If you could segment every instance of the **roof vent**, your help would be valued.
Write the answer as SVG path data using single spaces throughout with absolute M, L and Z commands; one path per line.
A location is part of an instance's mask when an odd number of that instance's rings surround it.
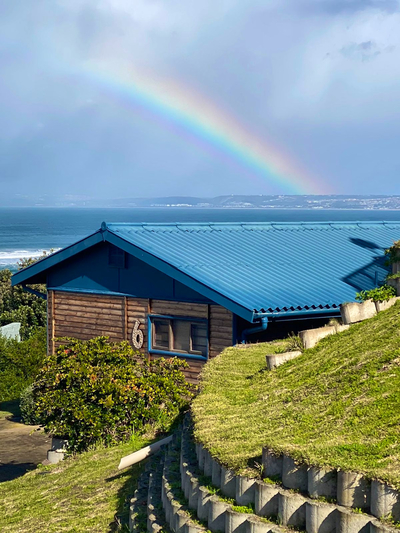
M 125 268 L 126 266 L 126 255 L 124 251 L 119 248 L 115 246 L 110 244 L 109 246 L 109 250 L 108 261 L 109 266 L 117 268 Z

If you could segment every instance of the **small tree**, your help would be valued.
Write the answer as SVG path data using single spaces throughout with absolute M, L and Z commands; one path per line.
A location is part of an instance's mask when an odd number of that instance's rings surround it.
M 33 387 L 33 395 L 37 412 L 48 432 L 66 438 L 69 442 L 70 449 L 80 451 L 97 442 L 111 444 L 129 438 L 133 432 L 141 431 L 146 424 L 155 424 L 163 430 L 168 429 L 172 422 L 191 397 L 191 391 L 181 370 L 188 364 L 176 358 L 149 361 L 143 356 L 133 351 L 128 342 L 110 343 L 107 337 L 99 337 L 86 341 L 66 339 L 66 344 L 59 347 L 56 354 L 48 357 Z
M 20 286 L 12 287 L 11 282 L 12 272 L 7 269 L 0 271 L 0 326 L 8 324 L 12 322 L 21 322 L 21 338 L 24 340 L 30 337 L 35 330 L 40 327 L 46 326 L 47 314 L 47 309 L 46 300 L 27 292 Z M 18 263 L 19 270 L 31 265 L 40 259 L 46 258 L 48 252 L 44 252 L 38 259 L 30 258 L 21 259 Z M 33 285 L 32 288 L 38 292 L 46 293 L 46 285 Z

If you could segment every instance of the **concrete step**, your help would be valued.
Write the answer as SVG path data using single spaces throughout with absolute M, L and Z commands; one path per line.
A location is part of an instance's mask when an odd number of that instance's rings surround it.
M 136 489 L 133 497 L 130 502 L 129 515 L 129 528 L 132 533 L 143 533 L 147 528 L 147 501 L 148 493 L 149 475 L 149 471 L 145 470 L 139 479 L 137 489 Z
M 243 485 L 241 489 L 241 497 L 235 500 L 231 498 L 232 494 L 225 498 L 222 492 L 213 486 L 213 481 L 221 480 L 221 472 L 217 469 L 213 470 L 212 465 L 206 454 L 199 454 L 202 465 L 200 469 L 196 455 L 194 443 L 191 437 L 190 423 L 186 418 L 182 434 L 180 468 L 182 488 L 191 508 L 196 512 L 198 518 L 206 523 L 211 532 L 232 533 L 283 533 L 285 529 L 263 517 L 256 516 L 253 512 L 246 512 L 247 498 L 247 486 Z
M 188 500 L 186 498 L 181 486 L 180 469 L 181 430 L 175 433 L 173 440 L 168 446 L 165 457 L 162 479 L 162 502 L 165 514 L 165 518 L 171 530 L 175 533 L 205 533 L 207 529 L 198 518 L 195 512 L 190 509 Z
M 156 464 L 154 469 L 149 474 L 149 482 L 147 502 L 147 531 L 150 533 L 170 533 L 170 529 L 166 523 L 161 497 L 162 485 L 162 478 L 164 466 L 165 450 L 162 450 L 155 456 Z
M 165 450 L 161 449 L 158 453 L 151 457 L 146 464 L 145 470 L 139 479 L 138 486 L 130 503 L 129 520 L 129 528 L 132 533 L 145 533 L 146 531 L 154 533 L 171 533 L 164 519 L 164 514 L 161 501 L 161 482 L 163 469 Z

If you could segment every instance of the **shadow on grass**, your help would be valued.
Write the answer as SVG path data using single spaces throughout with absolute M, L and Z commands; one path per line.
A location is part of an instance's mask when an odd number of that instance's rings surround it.
M 129 507 L 131 498 L 134 496 L 134 493 L 137 488 L 138 480 L 144 470 L 147 460 L 145 460 L 122 471 L 113 476 L 106 479 L 106 482 L 110 482 L 119 479 L 123 479 L 124 482 L 117 494 L 118 501 L 117 502 L 117 508 L 113 522 L 109 524 L 108 533 L 123 532 L 129 532 Z
M 265 374 L 270 372 L 269 368 L 267 367 L 266 367 L 259 370 L 253 374 L 249 375 L 245 377 L 246 380 L 250 380 L 254 379 L 258 377 L 262 377 Z
M 36 469 L 36 464 L 30 462 L 22 463 L 12 462 L 5 464 L 0 464 L 0 483 L 13 480 L 24 475 L 29 471 Z
M 19 398 L 17 399 L 1 402 L 0 403 L 0 419 L 8 417 L 7 418 L 11 417 L 19 419 L 21 417 L 21 413 L 19 403 L 20 402 Z

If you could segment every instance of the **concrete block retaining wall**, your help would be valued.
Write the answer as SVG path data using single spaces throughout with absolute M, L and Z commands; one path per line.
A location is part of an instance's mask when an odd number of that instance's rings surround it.
M 329 498 L 334 493 L 338 483 L 330 471 L 323 472 L 318 469 L 314 468 L 310 477 L 310 470 L 304 465 L 296 465 L 291 458 L 283 456 L 274 456 L 274 461 L 269 463 L 270 471 L 274 476 L 280 471 L 281 476 L 285 473 L 286 486 L 282 486 L 236 475 L 218 464 L 202 446 L 198 444 L 196 448 L 198 456 L 203 459 L 203 465 L 214 462 L 213 470 L 221 469 L 221 492 L 228 497 L 234 497 L 237 504 L 252 505 L 257 516 L 275 518 L 280 525 L 281 530 L 286 527 L 300 529 L 309 533 L 319 533 L 344 532 L 349 533 L 376 532 L 394 532 L 396 529 L 381 522 L 369 514 L 360 512 L 361 507 L 357 507 L 357 511 L 345 506 L 313 499 L 309 496 L 292 490 L 308 490 L 309 475 L 314 496 Z M 358 479 L 354 486 L 354 480 L 348 480 L 344 479 L 345 484 L 349 481 L 358 498 L 353 501 L 365 506 L 368 501 L 363 484 Z M 262 532 L 268 527 L 275 531 L 278 526 L 267 525 L 262 523 L 258 526 Z M 250 518 L 257 519 L 254 515 L 249 515 L 242 519 L 247 528 Z M 224 532 L 231 531 L 226 524 Z M 224 513 L 223 506 L 219 510 Z M 286 485 L 291 485 L 291 491 Z M 243 531 L 248 530 L 243 527 Z
M 361 303 L 348 303 L 340 305 L 340 310 L 343 323 L 346 325 L 359 322 L 371 318 L 377 314 L 375 303 L 371 300 L 368 300 Z
M 266 362 L 269 370 L 271 370 L 283 364 L 288 361 L 300 356 L 303 353 L 300 351 L 291 351 L 293 352 L 288 352 L 277 354 L 270 354 L 266 355 Z
M 284 476 L 286 485 L 279 485 L 236 475 L 218 463 L 201 444 L 196 444 L 197 457 L 201 459 L 198 464 L 203 466 L 203 473 L 208 462 L 212 464 L 211 469 L 216 479 L 221 479 L 219 488 L 226 497 L 235 499 L 237 504 L 253 506 L 256 515 L 275 519 L 279 525 L 259 523 L 257 527 L 262 531 L 269 527 L 271 532 L 283 528 L 298 529 L 311 533 L 327 533 L 338 532 L 355 533 L 394 532 L 396 529 L 379 521 L 373 516 L 359 511 L 360 507 L 355 511 L 348 507 L 311 498 L 309 494 L 302 494 L 300 490 L 306 492 L 310 486 L 314 497 L 331 498 L 337 491 L 338 482 L 332 472 L 314 468 L 310 469 L 304 465 L 298 465 L 289 457 L 268 454 L 272 459 L 268 464 L 270 476 Z M 355 501 L 364 505 L 368 500 L 363 485 L 344 478 L 345 483 L 350 482 L 358 497 Z M 251 520 L 257 520 L 257 516 L 247 515 L 244 519 L 242 514 L 243 525 L 232 531 L 248 531 Z M 220 530 L 231 533 L 229 525 L 225 523 L 225 529 Z M 227 509 L 222 505 L 219 512 L 227 514 Z M 182 479 L 188 474 L 182 469 Z M 215 474 L 217 470 L 221 471 L 219 476 Z
M 335 324 L 336 325 L 322 327 L 314 329 L 306 330 L 300 332 L 299 335 L 303 343 L 305 349 L 313 348 L 320 340 L 326 337 L 349 329 L 349 325 L 345 325 Z
M 378 481 L 367 482 L 362 476 L 296 464 L 289 456 L 276 455 L 266 448 L 262 451 L 265 476 L 282 479 L 282 485 L 262 481 L 235 474 L 218 463 L 201 444 L 194 445 L 191 434 L 190 419 L 186 419 L 182 433 L 177 431 L 171 444 L 162 450 L 149 461 L 130 505 L 129 522 L 131 532 L 168 533 L 197 533 L 209 531 L 216 533 L 287 533 L 288 528 L 314 533 L 393 533 L 398 530 L 377 520 L 374 516 L 397 515 L 399 503 L 398 493 L 392 488 Z M 234 505 L 253 507 L 254 513 L 236 512 Z M 374 515 L 352 511 L 351 505 L 360 509 L 370 510 Z M 328 499 L 336 497 L 338 504 L 321 501 L 321 497 Z M 217 488 L 226 499 L 219 496 Z
M 370 300 L 360 303 L 350 303 L 341 305 L 341 314 L 344 324 L 335 324 L 331 326 L 327 326 L 314 329 L 300 331 L 299 336 L 305 349 L 313 348 L 319 341 L 328 336 L 348 330 L 351 324 L 359 322 L 372 317 L 378 313 L 386 310 L 393 306 L 400 298 L 400 296 L 381 302 L 374 302 Z M 267 366 L 270 371 L 286 362 L 299 356 L 303 352 L 297 351 L 278 354 L 266 354 L 266 360 Z M 400 280 L 392 280 L 397 281 L 399 286 L 398 293 L 400 294 Z M 392 285 L 396 285 L 393 281 Z
M 264 448 L 262 458 L 264 475 L 268 478 L 281 480 L 284 487 L 301 491 L 313 499 L 323 498 L 336 500 L 339 506 L 365 511 L 370 513 L 377 518 L 392 516 L 395 521 L 400 521 L 400 492 L 379 480 L 368 480 L 362 474 L 334 470 L 297 464 L 286 455 L 277 455 L 267 448 Z

